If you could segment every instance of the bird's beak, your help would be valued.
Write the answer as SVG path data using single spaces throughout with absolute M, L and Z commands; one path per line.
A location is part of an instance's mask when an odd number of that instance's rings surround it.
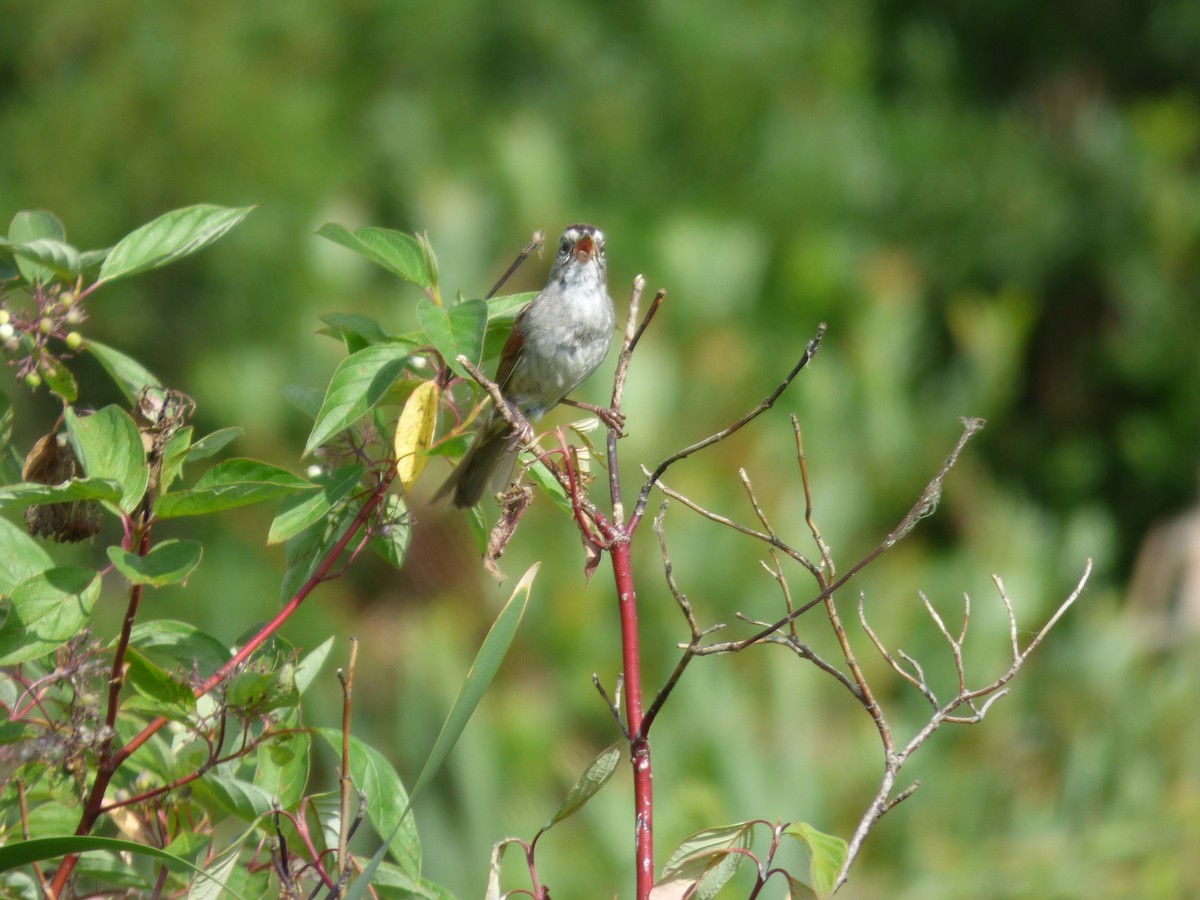
M 596 252 L 594 242 L 591 236 L 585 234 L 577 241 L 574 252 L 579 261 L 583 262 L 595 256 Z

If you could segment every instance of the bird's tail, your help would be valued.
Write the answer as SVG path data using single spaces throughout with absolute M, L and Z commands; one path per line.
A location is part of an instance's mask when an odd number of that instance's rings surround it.
M 511 463 L 515 462 L 515 450 L 513 446 L 511 429 L 501 423 L 501 428 L 494 430 L 485 426 L 449 477 L 434 495 L 433 502 L 438 502 L 449 495 L 453 507 L 468 508 L 475 506 L 482 498 L 494 473 L 499 470 L 506 455 L 511 457 L 509 465 L 503 467 L 506 473 L 511 474 Z

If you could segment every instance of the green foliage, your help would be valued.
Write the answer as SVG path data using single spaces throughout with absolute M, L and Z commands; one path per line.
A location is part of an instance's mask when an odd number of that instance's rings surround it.
M 218 3 L 192 11 L 120 1 L 98 5 L 15 5 L 0 40 L 7 76 L 0 81 L 0 209 L 57 209 L 82 248 L 103 246 L 166 205 L 203 197 L 262 204 L 227 242 L 180 265 L 114 283 L 87 328 L 87 339 L 127 349 L 167 384 L 186 386 L 201 404 L 197 434 L 232 421 L 247 426 L 238 452 L 290 465 L 316 411 L 299 420 L 283 397 L 288 382 L 324 386 L 337 360 L 312 342 L 308 323 L 334 305 L 399 334 L 418 327 L 407 297 L 385 270 L 296 237 L 330 218 L 429 229 L 445 270 L 479 297 L 531 231 L 591 218 L 608 230 L 614 298 L 636 270 L 671 290 L 662 323 L 643 343 L 628 396 L 633 457 L 653 461 L 741 412 L 741 399 L 769 389 L 800 335 L 828 318 L 831 340 L 787 408 L 802 416 L 820 523 L 833 546 L 852 550 L 888 528 L 963 413 L 991 423 L 926 530 L 864 585 L 880 621 L 914 655 L 926 649 L 915 599 L 894 587 L 918 571 L 935 600 L 970 586 L 981 610 L 989 571 L 1003 572 L 1019 601 L 1036 608 L 1068 582 L 1067 563 L 1095 553 L 1100 569 L 1075 618 L 1048 648 L 1052 678 L 1003 700 L 986 736 L 962 735 L 932 747 L 925 787 L 872 838 L 849 893 L 929 897 L 995 892 L 1174 897 L 1200 893 L 1195 809 L 1200 741 L 1185 688 L 1200 676 L 1190 629 L 1126 582 L 1150 524 L 1183 513 L 1194 498 L 1198 421 L 1196 223 L 1200 44 L 1188 2 L 1071 7 L 1043 4 L 664 4 L 635 8 L 451 4 L 324 8 Z M 480 823 L 502 809 L 508 834 L 537 825 L 519 814 L 559 800 L 545 773 L 563 763 L 527 738 L 554 723 L 578 722 L 569 744 L 602 745 L 611 733 L 587 682 L 614 640 L 595 587 L 582 596 L 559 517 L 535 509 L 524 525 L 545 564 L 539 579 L 552 601 L 530 622 L 518 669 L 503 673 L 423 827 L 426 861 L 463 895 L 479 895 L 490 834 Z M 660 773 L 659 831 L 665 848 L 700 822 L 732 821 L 775 802 L 780 783 L 808 785 L 804 817 L 842 834 L 877 760 L 858 748 L 864 724 L 813 694 L 777 664 L 748 659 L 676 697 L 687 740 L 660 732 L 655 756 L 679 761 L 679 774 Z M 488 599 L 485 587 L 355 575 L 326 586 L 328 605 L 310 611 L 310 643 L 368 631 L 387 644 L 385 675 L 360 702 L 360 734 L 415 772 L 414 747 L 435 734 L 446 669 L 471 658 L 460 629 Z M 278 553 L 241 529 L 213 542 L 190 584 L 203 603 L 158 591 L 152 615 L 192 618 L 226 648 L 277 579 Z M 743 434 L 720 459 L 692 459 L 679 476 L 730 515 L 745 506 L 733 469 L 743 464 L 785 527 L 803 511 L 783 415 Z M 720 607 L 717 621 L 766 605 L 773 587 L 721 533 L 683 525 L 674 543 L 685 590 Z M 545 860 L 556 893 L 582 897 L 612 876 L 627 849 L 628 822 L 598 803 L 556 835 L 569 866 Z M 644 583 L 645 623 L 670 648 L 678 638 L 664 588 Z M 59 413 L 14 392 L 21 452 Z M 424 572 L 462 572 L 463 551 L 452 536 L 418 547 Z M 739 733 L 771 754 L 774 781 L 747 764 Z M 82 403 L 114 402 L 80 369 Z M 742 712 L 748 694 L 770 709 L 766 724 Z M 814 784 L 811 773 L 834 757 L 841 777 Z M 515 543 L 507 558 L 521 572 L 534 550 Z M 22 480 L 6 443 L 3 483 Z M 978 766 L 997 774 L 975 804 Z M 666 649 L 647 656 L 652 675 L 670 664 Z M 0 275 L 18 272 L 18 258 L 0 251 Z M 979 621 L 980 635 L 1003 637 L 1003 623 Z M 444 536 L 439 513 L 413 512 Z M 1172 565 L 1150 566 L 1169 583 Z
M 0 698 L 11 720 L 4 739 L 19 746 L 54 740 L 56 775 L 36 753 L 24 753 L 5 784 L 3 834 L 19 829 L 31 836 L 6 857 L 11 868 L 60 856 L 53 890 L 87 882 L 144 891 L 155 883 L 199 897 L 218 891 L 265 893 L 325 864 L 320 857 L 280 857 L 264 869 L 256 833 L 305 853 L 338 846 L 345 823 L 313 787 L 312 733 L 349 754 L 344 792 L 354 788 L 392 861 L 371 860 L 362 884 L 376 877 L 388 896 L 449 896 L 421 875 L 421 850 L 405 785 L 384 755 L 353 735 L 307 726 L 300 703 L 333 647 L 329 640 L 304 657 L 274 633 L 311 591 L 369 547 L 394 567 L 404 566 L 412 532 L 405 500 L 388 492 L 397 468 L 392 441 L 381 430 L 380 406 L 404 402 L 396 382 L 418 383 L 416 369 L 453 371 L 436 349 L 448 338 L 443 330 L 397 341 L 364 317 L 329 317 L 328 322 L 354 351 L 336 372 L 318 407 L 308 448 L 327 462 L 308 478 L 249 457 L 220 460 L 188 485 L 187 467 L 219 452 L 243 432 L 225 427 L 195 441 L 190 397 L 164 387 L 138 360 L 106 346 L 77 339 L 68 349 L 92 352 L 131 408 L 78 409 L 72 359 L 47 338 L 62 337 L 58 321 L 80 324 L 94 292 L 110 282 L 168 264 L 213 243 L 250 211 L 199 205 L 162 216 L 98 255 L 99 275 L 89 284 L 43 245 L 66 235 L 50 214 L 18 214 L 6 245 L 14 264 L 4 295 L 4 320 L 15 333 L 7 348 L 20 370 L 57 373 L 44 382 L 61 405 L 64 431 L 43 436 L 26 459 L 22 481 L 0 487 L 0 508 L 23 508 L 31 530 L 65 541 L 96 533 L 83 511 L 100 505 L 120 523 L 123 538 L 92 565 L 61 565 L 12 524 L 0 519 L 0 603 L 5 614 L 0 638 Z M 286 613 L 245 633 L 233 649 L 194 624 L 161 619 L 138 622 L 143 592 L 185 587 L 206 555 L 201 540 L 155 540 L 154 525 L 167 520 L 209 516 L 268 501 L 281 501 L 266 540 L 285 544 L 289 568 L 283 579 Z M 536 565 L 521 581 L 487 637 L 417 781 L 414 797 L 442 766 L 503 660 L 526 608 Z M 380 229 L 349 232 L 329 225 L 321 232 L 429 289 L 421 303 L 438 303 L 436 262 L 426 242 Z M 166 835 L 171 851 L 138 852 L 131 870 L 104 853 L 128 849 L 128 842 L 89 837 L 110 816 L 124 834 L 144 834 L 140 821 L 164 795 L 173 805 Z M 94 611 L 106 578 L 112 574 L 129 596 L 127 618 L 112 636 L 96 641 Z M 483 347 L 488 321 L 484 300 L 455 306 L 453 343 Z M 210 846 L 213 832 L 230 818 L 243 820 L 248 830 L 218 856 Z M 59 804 L 65 814 L 51 821 L 28 816 L 26 802 Z M 310 833 L 309 807 L 329 817 L 321 839 Z M 436 432 L 420 429 L 414 453 L 427 453 Z M 75 526 L 39 527 L 44 517 L 57 511 Z M 469 401 L 475 390 L 459 384 L 460 402 Z M 123 791 L 120 801 L 108 802 L 110 784 Z M 15 890 L 26 875 L 4 883 Z

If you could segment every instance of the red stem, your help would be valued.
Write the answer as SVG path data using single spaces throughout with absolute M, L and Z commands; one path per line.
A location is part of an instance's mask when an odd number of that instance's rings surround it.
M 639 900 L 647 900 L 654 883 L 652 770 L 648 737 L 642 733 L 643 712 L 636 599 L 629 541 L 623 534 L 612 542 L 610 549 L 617 591 L 622 634 L 622 648 L 627 724 L 631 738 L 630 749 L 633 770 L 635 802 L 636 896 Z
M 305 599 L 326 576 L 335 562 L 384 497 L 395 475 L 394 466 L 387 473 L 346 531 L 306 582 L 270 622 L 195 691 L 197 697 L 203 696 L 226 680 L 293 615 Z M 123 762 L 167 724 L 168 719 L 160 716 L 151 721 L 142 731 L 98 767 L 93 788 L 86 802 L 76 834 L 89 834 L 101 812 L 104 795 L 113 776 Z M 110 683 L 110 701 L 119 694 L 121 684 L 115 683 L 119 672 L 123 678 L 124 650 L 128 643 L 128 631 L 136 614 L 140 590 L 135 586 L 114 662 L 113 677 Z M 78 860 L 78 855 L 71 854 L 66 856 L 56 872 L 49 893 L 51 900 L 60 896 Z M 143 547 L 148 547 L 149 537 L 147 532 L 143 537 Z

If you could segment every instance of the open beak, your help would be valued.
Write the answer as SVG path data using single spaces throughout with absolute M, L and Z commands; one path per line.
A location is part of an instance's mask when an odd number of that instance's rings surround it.
M 577 241 L 574 252 L 579 261 L 583 262 L 596 255 L 596 251 L 593 239 L 590 235 L 585 234 Z

